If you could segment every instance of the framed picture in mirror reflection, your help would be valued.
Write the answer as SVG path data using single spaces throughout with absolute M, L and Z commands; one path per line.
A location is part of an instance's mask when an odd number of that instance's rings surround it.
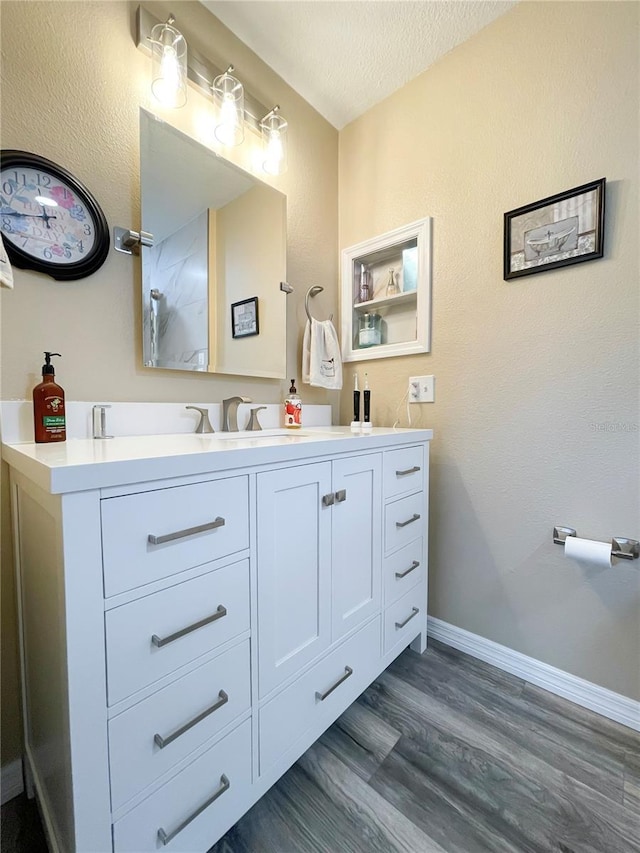
M 231 304 L 231 311 L 232 333 L 233 338 L 246 337 L 259 334 L 258 296 Z

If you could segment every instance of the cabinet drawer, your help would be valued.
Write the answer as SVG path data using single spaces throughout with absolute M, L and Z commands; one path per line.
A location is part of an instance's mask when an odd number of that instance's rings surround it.
M 113 704 L 249 629 L 249 581 L 248 560 L 244 560 L 106 612 L 107 680 L 109 705 Z
M 385 610 L 384 621 L 384 654 L 388 653 L 394 646 L 401 643 L 408 644 L 422 631 L 426 631 L 426 598 L 425 585 L 422 583 L 412 589 Z
M 249 544 L 248 521 L 248 478 L 243 476 L 101 500 L 105 597 L 109 597 L 245 549 Z
M 318 736 L 368 685 L 377 672 L 380 655 L 380 617 L 377 617 L 318 663 L 276 697 L 261 708 L 259 713 L 260 757 L 260 773 L 264 774 L 279 759 L 309 730 L 315 730 Z
M 250 674 L 249 641 L 245 641 L 214 660 L 203 665 L 109 721 L 109 739 L 112 809 L 117 810 L 133 796 L 222 729 L 250 707 Z
M 422 536 L 385 558 L 384 563 L 384 596 L 385 606 L 391 604 L 403 595 L 410 589 L 425 578 L 425 566 Z
M 385 452 L 383 466 L 383 481 L 384 497 L 387 499 L 423 490 L 425 482 L 425 471 L 424 448 L 420 446 L 413 446 Z
M 387 504 L 385 508 L 385 553 L 389 553 L 407 544 L 416 538 L 425 535 L 427 522 L 425 502 L 423 492 Z
M 246 804 L 251 781 L 251 729 L 249 719 L 113 825 L 114 853 L 144 853 L 161 850 L 185 853 L 208 850 L 213 842 L 228 830 L 246 809 Z

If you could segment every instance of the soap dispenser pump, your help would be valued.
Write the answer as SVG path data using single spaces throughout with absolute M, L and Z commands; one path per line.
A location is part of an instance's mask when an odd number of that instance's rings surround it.
M 44 443 L 66 441 L 66 434 L 65 397 L 63 388 L 55 382 L 55 372 L 54 367 L 51 363 L 51 357 L 56 356 L 61 357 L 59 353 L 44 351 L 45 363 L 42 367 L 42 382 L 35 386 L 33 390 L 34 436 L 36 443 Z

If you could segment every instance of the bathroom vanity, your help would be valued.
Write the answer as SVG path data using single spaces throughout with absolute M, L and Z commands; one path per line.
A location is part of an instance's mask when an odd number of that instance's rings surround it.
M 336 426 L 290 433 L 140 436 L 103 442 L 81 439 L 58 445 L 4 444 L 3 457 L 10 464 L 20 617 L 27 780 L 39 797 L 52 849 L 72 853 L 208 850 L 268 789 L 408 644 L 421 651 L 426 646 L 428 470 L 430 430 L 375 429 L 365 436 Z

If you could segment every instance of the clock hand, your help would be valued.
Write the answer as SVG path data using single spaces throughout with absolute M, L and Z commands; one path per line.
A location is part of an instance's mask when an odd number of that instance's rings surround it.
M 0 216 L 19 216 L 31 218 L 41 218 L 46 220 L 58 218 L 55 216 L 50 216 L 45 213 L 45 214 L 38 215 L 22 213 L 14 211 L 7 211 L 0 213 Z

